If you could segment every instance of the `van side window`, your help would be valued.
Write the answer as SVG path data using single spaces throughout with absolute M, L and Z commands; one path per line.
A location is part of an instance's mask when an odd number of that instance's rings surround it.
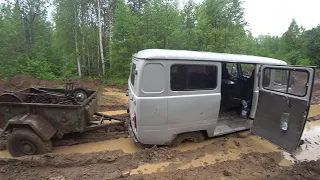
M 211 90 L 216 88 L 217 84 L 217 67 L 212 65 L 172 65 L 171 68 L 170 83 L 172 92 L 173 91 L 181 91 L 202 90 Z
M 135 82 L 135 75 L 136 71 L 135 73 L 136 69 L 136 64 L 134 63 L 132 63 L 131 73 L 130 78 L 132 86 L 134 86 Z
M 263 74 L 264 76 L 262 84 L 265 89 L 281 92 L 288 94 L 299 96 L 301 97 L 306 95 L 307 89 L 308 77 L 309 75 L 307 71 L 290 70 L 286 69 L 273 69 L 265 68 Z M 273 73 L 274 78 L 273 82 L 270 82 L 270 75 L 272 75 Z M 269 77 L 267 78 L 264 77 Z
M 143 69 L 143 74 L 141 84 L 141 90 L 145 93 L 160 93 L 164 91 L 166 79 L 165 78 L 165 69 L 163 65 L 159 63 L 152 63 L 145 65 L 145 67 Z

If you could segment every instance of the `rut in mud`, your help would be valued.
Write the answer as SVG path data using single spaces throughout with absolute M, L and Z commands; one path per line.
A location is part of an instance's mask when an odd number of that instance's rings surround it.
M 99 152 L 83 154 L 49 154 L 40 156 L 26 157 L 14 159 L 0 159 L 0 179 L 8 180 L 31 179 L 90 179 L 96 180 L 105 179 L 209 179 L 220 179 L 222 178 L 233 179 L 316 179 L 320 174 L 320 161 L 316 161 L 305 163 L 299 163 L 292 166 L 285 166 L 281 165 L 283 158 L 281 152 L 253 152 L 250 144 L 245 143 L 248 135 L 229 136 L 212 141 L 205 146 L 196 148 L 188 146 L 178 149 L 172 149 L 164 147 L 160 148 L 141 149 L 133 153 L 125 153 L 120 150 Z M 232 157 L 231 151 L 239 148 L 242 152 L 238 157 Z M 208 155 L 212 155 L 217 158 L 211 158 L 206 161 L 205 160 Z M 199 163 L 193 163 L 199 160 Z

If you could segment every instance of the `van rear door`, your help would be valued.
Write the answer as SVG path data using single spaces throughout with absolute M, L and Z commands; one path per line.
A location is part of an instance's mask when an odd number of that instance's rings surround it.
M 315 71 L 314 67 L 279 66 L 273 66 L 263 65 L 260 70 L 260 80 L 259 84 L 260 88 L 258 104 L 256 114 L 251 131 L 255 134 L 271 142 L 281 148 L 291 153 L 295 151 L 298 146 L 304 129 L 310 106 Z
M 137 85 L 138 73 L 139 61 L 135 59 L 133 59 L 131 65 L 131 70 L 129 79 L 128 83 L 129 91 L 128 93 L 129 97 L 128 107 L 130 115 L 130 120 L 131 126 L 134 132 L 136 132 L 136 103 L 137 91 L 138 83 Z

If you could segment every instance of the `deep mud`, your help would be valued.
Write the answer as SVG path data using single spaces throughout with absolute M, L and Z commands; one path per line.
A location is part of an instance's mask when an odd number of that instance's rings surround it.
M 124 178 L 125 179 L 289 179 L 320 179 L 320 161 L 316 161 L 308 163 L 300 163 L 291 167 L 283 167 L 279 165 L 280 153 L 268 153 L 264 154 L 260 153 L 249 153 L 241 156 L 241 159 L 237 160 L 227 161 L 211 165 L 187 169 L 183 170 L 179 170 L 166 172 L 160 172 L 148 175 L 147 174 L 143 175 L 135 175 Z
M 98 142 L 99 141 L 108 140 L 113 139 L 124 138 L 128 137 L 127 127 L 122 123 L 116 123 L 110 124 L 108 127 L 100 129 L 89 131 L 82 133 L 74 133 L 65 135 L 63 138 L 59 139 L 57 138 L 52 140 L 53 146 L 66 146 L 84 143 Z
M 204 163 L 200 166 L 184 168 L 180 165 L 186 164 L 195 160 L 205 157 L 207 153 L 214 153 L 225 152 L 225 156 L 229 156 L 226 149 L 226 138 L 222 138 L 214 143 L 213 143 L 198 149 L 183 151 L 167 148 L 158 148 L 142 149 L 132 154 L 125 153 L 120 150 L 99 152 L 83 154 L 68 154 L 64 155 L 50 154 L 40 156 L 17 158 L 19 159 L 0 159 L 0 179 L 6 180 L 33 179 L 77 179 L 81 180 L 88 179 L 98 180 L 103 179 L 191 179 L 286 179 L 320 179 L 320 161 L 304 162 L 296 164 L 292 166 L 281 166 L 282 156 L 280 152 L 261 153 L 253 152 L 245 152 L 236 159 L 225 160 L 215 159 L 215 163 L 209 164 Z M 136 169 L 142 169 L 138 171 L 135 172 Z

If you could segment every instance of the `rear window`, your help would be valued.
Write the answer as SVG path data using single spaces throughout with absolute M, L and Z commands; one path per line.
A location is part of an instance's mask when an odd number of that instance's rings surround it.
M 211 90 L 216 88 L 217 84 L 217 67 L 212 65 L 183 65 L 180 64 L 171 66 L 171 75 L 170 80 L 171 90 L 174 91 L 182 91 L 203 90 Z
M 130 78 L 132 86 L 134 86 L 135 82 L 136 68 L 136 64 L 134 63 L 132 63 L 131 73 Z
M 262 81 L 263 88 L 270 90 L 281 92 L 288 94 L 299 96 L 301 97 L 306 95 L 307 90 L 307 86 L 309 75 L 307 71 L 300 70 L 282 69 L 275 69 L 265 68 L 263 74 L 263 83 Z M 272 71 L 274 71 L 274 79 L 272 83 L 270 80 L 271 76 L 270 76 Z

